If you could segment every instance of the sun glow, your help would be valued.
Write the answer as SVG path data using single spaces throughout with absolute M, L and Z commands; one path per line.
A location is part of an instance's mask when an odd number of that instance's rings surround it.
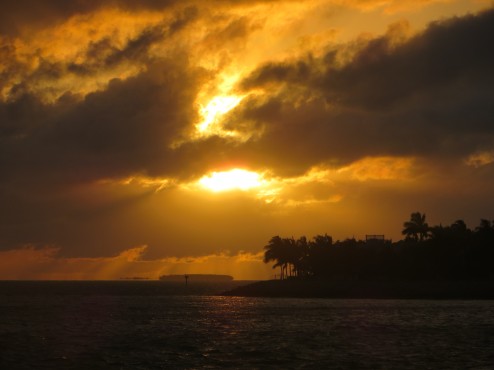
M 219 172 L 213 172 L 207 176 L 205 176 L 199 180 L 199 184 L 205 188 L 214 192 L 218 192 L 238 189 L 239 190 L 247 190 L 261 186 L 263 181 L 260 175 L 254 172 L 240 169 L 233 169 L 229 171 Z
M 233 96 L 217 96 L 210 101 L 206 106 L 201 106 L 200 111 L 201 116 L 203 117 L 203 121 L 196 126 L 199 132 L 203 133 L 207 131 L 218 121 L 220 117 L 228 112 L 237 106 L 244 97 L 238 96 Z

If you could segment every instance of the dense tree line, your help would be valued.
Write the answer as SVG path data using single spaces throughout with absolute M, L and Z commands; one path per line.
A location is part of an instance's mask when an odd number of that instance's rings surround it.
M 459 220 L 448 226 L 428 226 L 424 213 L 416 212 L 411 214 L 410 220 L 404 223 L 402 233 L 406 238 L 397 242 L 381 239 L 357 240 L 353 238 L 334 242 L 330 235 L 318 235 L 309 240 L 304 235 L 298 239 L 274 236 L 264 248 L 264 263 L 274 262 L 273 268 L 280 268 L 280 279 L 293 278 L 310 278 L 380 280 L 403 279 L 418 280 L 455 279 L 459 280 L 494 279 L 494 222 L 483 219 L 474 230 L 469 229 L 463 220 Z

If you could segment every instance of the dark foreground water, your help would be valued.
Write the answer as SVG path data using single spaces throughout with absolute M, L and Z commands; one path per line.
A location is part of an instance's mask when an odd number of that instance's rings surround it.
M 181 369 L 226 368 L 265 369 L 269 368 L 346 369 L 494 369 L 494 301 L 355 300 L 222 297 L 196 294 L 212 292 L 208 287 L 185 290 L 183 286 L 166 286 L 151 282 L 92 282 L 36 283 L 0 282 L 0 369 Z

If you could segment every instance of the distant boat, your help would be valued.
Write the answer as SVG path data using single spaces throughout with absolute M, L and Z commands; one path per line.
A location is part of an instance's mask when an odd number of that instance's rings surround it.
M 184 275 L 164 275 L 159 277 L 159 280 L 163 281 L 174 282 L 184 282 L 184 279 L 186 279 L 190 282 L 225 282 L 232 281 L 233 277 L 229 275 L 204 274 L 186 274 Z

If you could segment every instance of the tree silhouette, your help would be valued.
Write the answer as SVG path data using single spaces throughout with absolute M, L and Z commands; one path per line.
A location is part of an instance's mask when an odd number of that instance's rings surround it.
M 429 226 L 425 221 L 426 217 L 425 212 L 423 215 L 419 212 L 415 212 L 411 214 L 410 220 L 403 223 L 404 228 L 402 231 L 402 235 L 406 235 L 406 239 L 411 240 L 418 241 L 422 241 L 429 236 Z
M 307 271 L 307 275 L 313 275 L 317 276 L 326 275 L 332 270 L 330 253 L 331 255 L 331 249 L 333 242 L 332 237 L 326 234 L 324 235 L 317 235 L 309 242 L 308 247 L 306 258 L 308 264 Z
M 285 259 L 287 263 L 288 275 L 291 276 L 298 276 L 299 274 L 300 262 L 303 256 L 303 252 L 301 248 L 299 248 L 298 241 L 293 238 L 289 238 L 283 239 L 283 249 L 286 254 Z
M 486 219 L 481 219 L 480 224 L 475 230 L 476 232 L 483 233 L 488 233 L 492 232 L 494 225 L 491 225 L 491 221 L 490 221 Z
M 264 248 L 264 259 L 266 263 L 275 261 L 273 268 L 281 267 L 280 279 L 285 279 L 289 277 L 310 279 L 359 280 L 381 281 L 386 280 L 441 280 L 446 279 L 457 280 L 486 279 L 494 281 L 494 272 L 492 268 L 494 261 L 494 222 L 484 219 L 480 220 L 480 225 L 473 230 L 469 229 L 463 220 L 457 220 L 447 227 L 442 225 L 429 227 L 425 220 L 425 214 L 417 212 L 411 214 L 410 221 L 404 222 L 403 233 L 406 239 L 392 243 L 390 239 L 380 242 L 350 238 L 334 242 L 330 235 L 317 235 L 309 240 L 304 236 L 298 239 L 290 238 L 272 237 Z
M 266 263 L 273 261 L 277 262 L 273 266 L 273 268 L 280 267 L 280 279 L 284 279 L 284 266 L 285 262 L 283 259 L 283 240 L 278 236 L 273 236 L 264 248 L 265 252 L 263 261 Z
M 301 236 L 296 242 L 296 249 L 298 250 L 296 263 L 295 264 L 296 276 L 301 277 L 306 277 L 310 275 L 310 268 L 311 264 L 309 259 L 310 257 L 310 245 L 305 236 Z
M 459 219 L 461 220 L 457 220 L 451 225 L 451 229 L 456 233 L 460 234 L 464 234 L 469 232 L 469 230 L 466 224 L 463 220 Z

